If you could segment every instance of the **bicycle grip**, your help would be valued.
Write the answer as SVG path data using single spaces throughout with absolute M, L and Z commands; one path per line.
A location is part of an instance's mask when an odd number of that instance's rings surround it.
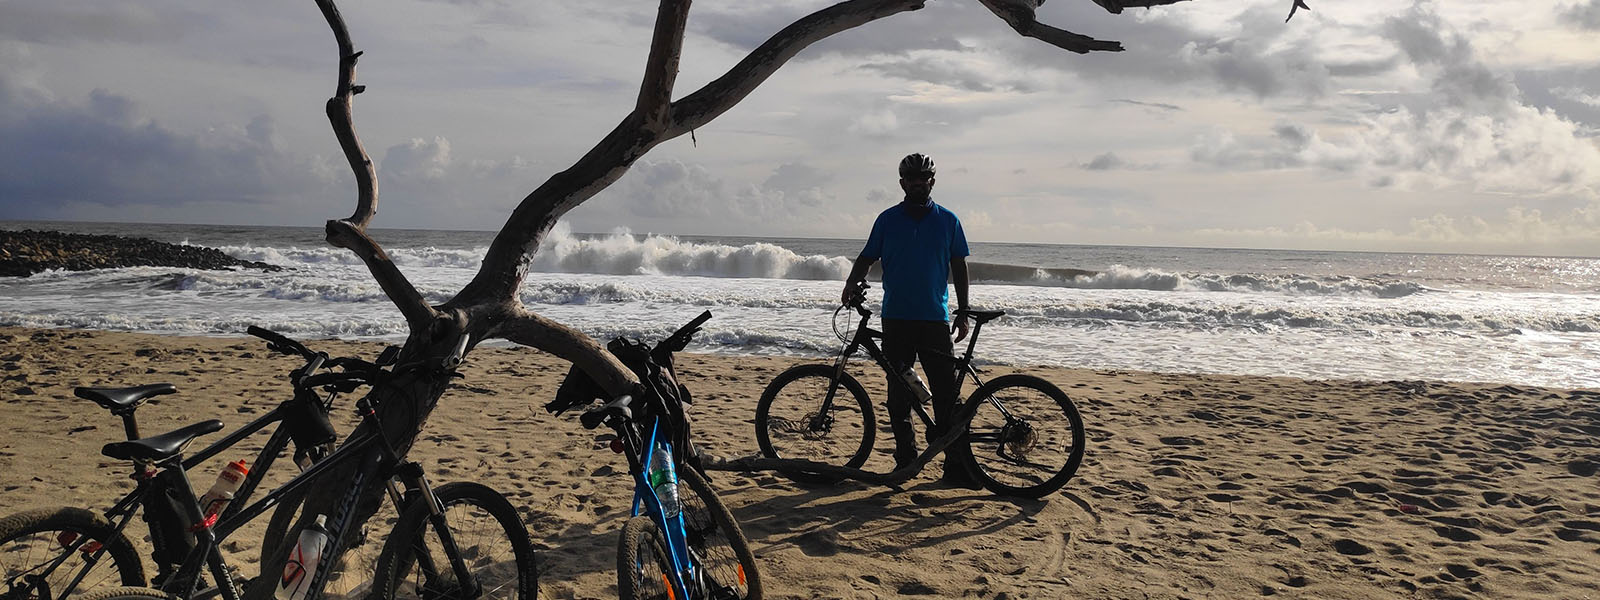
M 701 325 L 712 318 L 712 313 L 708 310 L 706 310 L 698 316 L 671 334 L 667 339 L 687 338 Z
M 257 326 L 252 325 L 247 327 L 248 334 L 267 341 L 273 350 L 286 354 L 298 354 L 302 356 L 308 356 L 311 352 L 298 342 L 283 335 Z
M 632 401 L 632 396 L 625 394 L 607 404 L 597 408 L 586 411 L 580 415 L 580 423 L 587 429 L 594 429 L 612 417 L 631 418 L 631 410 L 629 406 Z

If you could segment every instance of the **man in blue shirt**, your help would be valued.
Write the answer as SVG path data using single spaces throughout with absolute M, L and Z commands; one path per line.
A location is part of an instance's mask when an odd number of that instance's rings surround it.
M 969 332 L 965 318 L 956 318 L 951 328 L 947 282 L 954 283 L 959 309 L 968 308 L 967 243 L 958 217 L 930 199 L 936 170 L 931 159 L 919 153 L 906 156 L 899 165 L 900 185 L 905 193 L 903 201 L 879 214 L 846 282 L 840 300 L 847 304 L 856 285 L 864 280 L 873 263 L 883 261 L 882 285 L 884 296 L 881 311 L 885 355 L 896 369 L 908 369 L 920 358 L 932 395 L 935 423 L 928 435 L 930 441 L 944 434 L 953 419 L 957 404 L 952 332 L 958 342 Z M 896 470 L 919 456 L 911 419 L 911 403 L 919 400 L 891 381 L 887 406 L 896 443 Z M 952 485 L 977 489 L 975 479 L 967 472 L 964 457 L 971 451 L 965 434 L 946 449 L 943 481 Z

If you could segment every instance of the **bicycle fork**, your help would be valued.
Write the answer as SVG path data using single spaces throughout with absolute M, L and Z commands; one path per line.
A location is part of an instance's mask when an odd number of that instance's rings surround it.
M 413 462 L 401 463 L 396 472 L 397 478 L 404 480 L 406 488 L 417 491 L 416 500 L 426 503 L 430 513 L 428 519 L 439 538 L 444 553 L 461 588 L 461 598 L 477 598 L 482 592 L 481 585 L 471 573 L 454 539 L 453 531 L 448 525 L 445 514 L 445 509 L 428 483 L 420 465 Z M 439 580 L 440 569 L 427 548 L 426 532 L 420 532 L 413 549 L 420 570 L 429 581 Z M 402 495 L 396 482 L 391 480 L 388 493 L 396 500 L 396 506 L 404 506 L 400 501 Z

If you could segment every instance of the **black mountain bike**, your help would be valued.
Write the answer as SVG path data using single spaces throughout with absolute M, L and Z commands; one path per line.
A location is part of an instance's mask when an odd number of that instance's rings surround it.
M 685 406 L 691 403 L 687 389 L 677 382 L 672 357 L 712 315 L 708 310 L 653 347 L 618 337 L 607 348 L 635 372 L 642 384 L 633 395 L 625 395 L 580 415 L 581 424 L 591 430 L 605 423 L 617 433 L 612 448 L 626 457 L 634 484 L 631 518 L 623 526 L 618 549 L 618 589 L 622 600 L 760 600 L 764 591 L 748 542 L 736 520 L 709 485 L 692 442 Z M 554 400 L 545 407 L 555 413 L 591 403 L 606 394 L 575 365 L 569 372 Z
M 304 356 L 307 362 L 291 374 L 296 397 L 186 460 L 182 451 L 198 436 L 221 430 L 222 422 L 210 420 L 151 437 L 140 437 L 134 411 L 149 398 L 176 392 L 169 383 L 123 388 L 79 388 L 76 395 L 95 401 L 122 418 L 129 441 L 106 444 L 103 455 L 132 462 L 136 488 L 102 515 L 76 507 L 27 511 L 0 520 L 0 600 L 53 600 L 65 598 L 239 598 L 236 575 L 223 558 L 218 544 L 244 524 L 277 506 L 263 552 L 286 551 L 273 545 L 284 538 L 296 507 L 285 501 L 298 498 L 326 472 L 344 461 L 361 460 L 362 468 L 349 486 L 353 491 L 372 477 L 385 477 L 399 517 L 376 563 L 349 570 L 350 580 L 362 585 L 370 580 L 388 589 L 438 597 L 535 597 L 537 578 L 531 544 L 512 506 L 498 494 L 478 484 L 454 483 L 431 489 L 417 464 L 399 461 L 383 436 L 369 432 L 322 457 L 334 435 L 325 414 L 337 393 L 352 391 L 391 374 L 381 369 L 399 350 L 387 351 L 376 364 L 353 358 L 329 358 L 279 334 L 252 327 L 249 333 L 267 339 L 272 350 Z M 280 422 L 230 504 L 219 514 L 203 515 L 185 472 L 271 424 Z M 355 494 L 350 494 L 330 519 L 331 538 L 305 600 L 315 600 L 350 567 L 338 560 L 354 508 Z M 264 475 L 293 438 L 306 470 L 253 504 L 248 504 Z M 124 530 L 142 507 L 160 572 L 146 589 L 145 570 Z M 376 432 L 378 414 L 365 397 L 356 406 L 369 431 Z M 370 590 L 336 586 L 356 597 Z M 211 585 L 203 588 L 202 569 L 208 570 Z M 464 559 L 461 549 L 470 547 L 477 555 Z
M 1038 498 L 1060 489 L 1077 472 L 1085 450 L 1085 430 L 1078 410 L 1066 393 L 1046 380 L 1027 374 L 1008 374 L 985 383 L 971 362 L 976 341 L 984 324 L 1005 314 L 1001 311 L 956 310 L 955 318 L 971 318 L 974 324 L 965 353 L 954 359 L 958 390 L 969 376 L 978 387 L 956 411 L 956 428 L 967 428 L 972 451 L 970 469 L 984 487 L 997 494 Z M 868 460 L 878 430 L 873 407 L 863 386 L 845 369 L 851 356 L 863 349 L 889 377 L 890 385 L 901 387 L 909 397 L 927 399 L 929 394 L 919 379 L 901 377 L 904 368 L 890 364 L 876 341 L 884 335 L 868 326 L 872 313 L 864 306 L 865 284 L 857 289 L 850 303 L 835 310 L 835 333 L 847 343 L 833 364 L 798 365 L 778 375 L 765 389 L 757 405 L 755 422 L 758 445 L 764 457 L 800 459 L 858 469 Z M 839 316 L 852 308 L 861 319 L 852 336 L 846 337 L 838 326 Z M 790 478 L 811 483 L 836 479 L 802 471 L 785 471 Z M 914 413 L 930 428 L 934 422 L 923 403 L 913 403 Z M 927 455 L 944 449 L 929 448 Z

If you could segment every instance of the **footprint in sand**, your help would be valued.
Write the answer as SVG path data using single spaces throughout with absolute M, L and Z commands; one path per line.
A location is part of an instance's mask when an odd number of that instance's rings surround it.
M 837 532 L 830 529 L 819 529 L 798 536 L 794 541 L 797 547 L 807 556 L 824 557 L 837 555 L 840 550 L 840 544 Z
M 1333 542 L 1334 549 L 1342 554 L 1354 556 L 1366 555 L 1374 552 L 1371 548 L 1359 542 L 1349 539 L 1340 539 Z
M 1442 537 L 1458 542 L 1477 541 L 1481 539 L 1479 535 L 1463 528 L 1450 526 L 1439 526 L 1434 528 L 1435 532 Z

